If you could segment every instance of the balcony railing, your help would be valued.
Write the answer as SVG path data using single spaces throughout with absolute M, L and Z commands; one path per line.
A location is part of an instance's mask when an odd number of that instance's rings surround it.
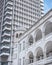
M 5 24 L 11 25 L 11 24 L 10 20 L 9 22 L 5 21 L 3 25 L 7 25 Z
M 6 46 L 1 46 L 1 49 L 10 49 L 10 47 L 5 45 Z
M 2 52 L 0 55 L 2 57 L 3 56 L 7 56 L 8 58 L 9 54 L 9 53 Z
M 2 43 L 5 42 L 10 42 L 10 39 L 4 39 L 3 38 Z
M 8 49 L 2 49 L 0 55 L 2 57 L 8 57 L 10 53 L 10 49 L 6 50 Z
M 11 30 L 11 28 L 5 27 L 3 30 L 3 31 L 6 30 Z
M 25 61 L 25 65 L 43 65 L 47 64 L 52 63 L 52 56 L 48 57 L 44 59 L 42 59 L 38 61 L 34 61 L 33 63 L 29 63 L 29 60 L 27 58 Z
M 5 32 L 5 33 L 1 35 L 3 36 L 10 36 L 10 34 Z
M 10 18 L 8 15 L 7 18 L 6 16 L 4 20 L 9 19 L 11 20 L 12 19 L 11 15 Z

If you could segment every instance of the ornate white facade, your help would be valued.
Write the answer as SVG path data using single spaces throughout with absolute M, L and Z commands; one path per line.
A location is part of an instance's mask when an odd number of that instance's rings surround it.
M 13 60 L 13 65 L 15 64 L 16 65 L 52 65 L 52 9 L 40 19 L 36 25 L 32 25 L 34 26 L 32 27 L 27 31 L 19 38 L 18 42 L 17 43 L 17 39 L 14 47 Z

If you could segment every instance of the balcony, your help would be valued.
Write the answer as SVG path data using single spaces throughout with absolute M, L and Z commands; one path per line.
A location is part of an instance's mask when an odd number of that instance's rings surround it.
M 2 57 L 8 57 L 9 55 L 9 53 L 2 52 L 0 55 Z
M 3 31 L 6 30 L 10 30 L 12 29 L 8 27 L 5 27 L 4 26 Z
M 5 42 L 10 42 L 10 39 L 4 39 L 3 38 L 2 43 Z
M 8 19 L 12 20 L 12 19 L 11 15 L 10 17 L 8 16 L 4 18 L 4 20 Z
M 12 10 L 14 8 L 10 7 L 5 8 L 7 9 L 11 9 Z
M 6 45 L 5 46 L 1 46 L 1 50 L 4 49 L 10 49 L 10 47 Z
M 9 4 L 10 5 L 14 4 L 10 1 L 8 2 L 7 2 L 6 6 Z
M 8 24 L 6 25 L 11 25 L 11 24 L 10 20 L 9 22 L 6 21 L 2 24 L 4 25 Z
M 44 59 L 42 59 L 38 61 L 32 62 L 34 63 L 29 63 L 29 60 L 24 60 L 26 61 L 25 64 L 26 65 L 40 65 L 51 64 L 52 62 L 52 56 L 51 56 L 49 57 L 48 57 Z
M 10 36 L 10 34 L 5 32 L 5 33 L 2 34 L 2 38 L 4 36 Z
M 3 57 L 8 57 L 10 53 L 10 49 L 1 49 L 1 53 L 0 56 Z

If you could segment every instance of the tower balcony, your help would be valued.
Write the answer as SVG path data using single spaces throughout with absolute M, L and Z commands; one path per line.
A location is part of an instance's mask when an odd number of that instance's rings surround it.
M 8 57 L 9 55 L 9 53 L 7 52 L 2 52 L 0 55 L 0 57 Z
M 8 9 L 12 10 L 14 8 L 10 7 L 6 7 L 5 11 L 6 10 Z
M 1 50 L 0 56 L 3 57 L 8 57 L 10 53 L 10 49 L 9 49 L 5 47 L 4 49 L 4 46 Z
M 4 36 L 10 36 L 10 34 L 5 32 L 2 34 L 2 38 Z
M 7 16 L 3 19 L 5 20 L 8 19 L 12 20 L 12 17 L 10 16 L 11 17 Z
M 11 25 L 11 24 L 10 20 L 9 22 L 6 21 L 2 24 L 4 25 L 8 24 L 6 25 Z
M 4 26 L 3 31 L 6 30 L 10 30 L 12 29 L 8 27 L 5 27 Z
M 10 49 L 10 47 L 6 45 L 2 45 L 4 46 L 1 46 L 1 50 L 4 49 Z
M 1 57 L 7 56 L 8 58 L 9 54 L 10 53 L 6 53 L 4 52 L 0 54 Z
M 12 5 L 13 5 L 13 2 L 9 1 L 8 1 L 6 5 L 9 5 L 7 4 Z
M 3 38 L 2 43 L 6 42 L 10 42 L 10 39 L 4 39 Z

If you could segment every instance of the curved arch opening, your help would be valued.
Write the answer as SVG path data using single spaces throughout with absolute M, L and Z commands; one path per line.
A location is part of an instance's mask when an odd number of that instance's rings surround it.
M 28 55 L 28 60 L 29 64 L 34 62 L 34 56 L 32 52 L 29 52 Z
M 50 41 L 46 43 L 46 48 L 45 46 L 46 50 L 46 56 L 48 57 L 52 56 L 52 41 Z
M 33 37 L 34 36 L 30 35 L 29 40 L 29 45 L 32 45 L 33 43 Z
M 18 32 L 16 35 L 16 38 L 18 38 Z
M 42 33 L 40 29 L 38 31 L 37 29 L 36 38 L 35 36 L 35 41 L 37 41 L 41 39 L 42 37 Z
M 40 48 L 37 48 L 36 59 L 37 61 L 43 59 L 43 53 L 42 48 L 38 47 Z
M 45 28 L 45 35 L 50 34 L 48 33 L 52 33 L 52 22 L 51 22 L 47 23 L 47 24 Z
M 22 34 L 21 32 L 19 35 L 19 38 Z

